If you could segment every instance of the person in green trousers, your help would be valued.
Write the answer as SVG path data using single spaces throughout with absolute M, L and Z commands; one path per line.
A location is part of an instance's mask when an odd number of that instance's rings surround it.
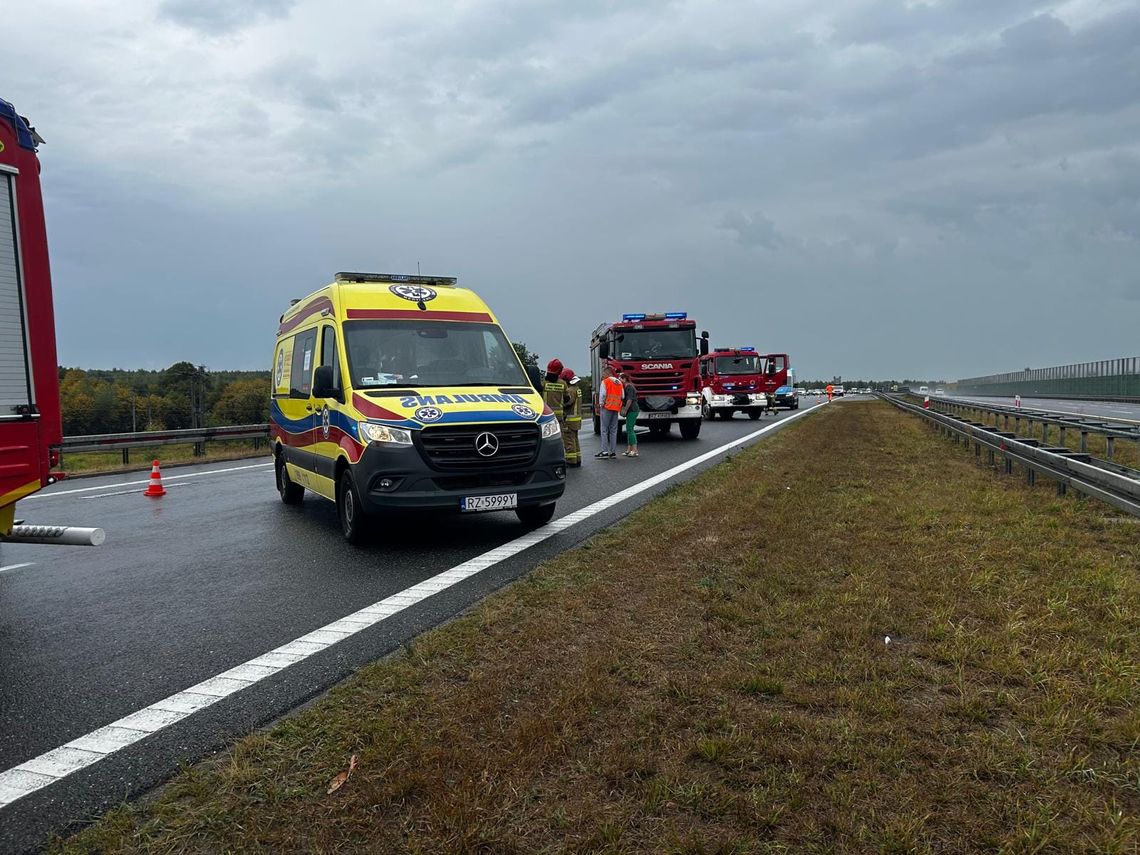
M 625 419 L 627 438 L 627 449 L 622 456 L 631 457 L 639 457 L 637 438 L 635 428 L 636 420 L 639 414 L 639 409 L 636 386 L 628 373 L 619 375 L 624 387 L 623 395 L 622 412 Z

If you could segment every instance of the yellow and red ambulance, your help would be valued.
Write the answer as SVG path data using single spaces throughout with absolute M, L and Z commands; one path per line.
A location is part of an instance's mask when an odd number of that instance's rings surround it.
M 384 510 L 514 511 L 525 526 L 541 526 L 550 520 L 565 486 L 565 454 L 558 423 L 530 382 L 511 344 L 492 312 L 473 291 L 459 287 L 455 278 L 374 273 L 337 273 L 334 282 L 295 302 L 280 318 L 274 354 L 270 426 L 278 491 L 286 504 L 300 504 L 306 489 L 336 503 L 343 534 L 352 544 L 364 541 L 378 526 L 375 516 Z

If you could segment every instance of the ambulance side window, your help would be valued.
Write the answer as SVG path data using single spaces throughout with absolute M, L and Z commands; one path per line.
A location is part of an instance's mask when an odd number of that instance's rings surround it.
M 279 344 L 275 359 L 274 372 L 274 397 L 288 397 L 290 393 L 291 362 L 294 342 L 293 336 L 282 340 Z
M 317 330 L 313 329 L 295 335 L 290 382 L 290 396 L 296 398 L 310 398 L 313 372 L 315 367 L 315 357 Z
M 322 329 L 321 359 L 320 366 L 332 366 L 333 378 L 333 389 L 342 389 L 340 364 L 337 351 L 335 327 L 325 325 Z

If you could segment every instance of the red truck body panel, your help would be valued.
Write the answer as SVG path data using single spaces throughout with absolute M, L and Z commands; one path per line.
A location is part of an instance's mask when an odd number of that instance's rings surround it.
M 0 277 L 0 357 L 4 371 L 0 412 L 0 534 L 5 534 L 5 518 L 10 518 L 15 501 L 51 483 L 61 441 L 61 420 L 53 302 L 44 211 L 40 185 L 40 165 L 36 152 L 37 136 L 9 103 L 0 99 Z M 20 379 L 19 362 L 22 351 L 24 378 Z

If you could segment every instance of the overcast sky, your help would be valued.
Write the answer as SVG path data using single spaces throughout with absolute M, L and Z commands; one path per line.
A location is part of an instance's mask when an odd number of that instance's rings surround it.
M 625 0 L 466 0 L 458 3 L 313 0 L 40 0 L 5 5 L 1 93 L 40 130 L 62 364 L 160 368 L 183 358 L 215 368 L 268 368 L 277 319 L 290 300 L 325 284 L 338 269 L 457 274 L 492 305 L 512 338 L 584 371 L 589 331 L 624 312 L 688 310 L 719 344 L 789 352 L 801 375 L 953 377 L 1137 354 L 1140 313 L 1140 3 L 1111 0 L 656 2 Z

